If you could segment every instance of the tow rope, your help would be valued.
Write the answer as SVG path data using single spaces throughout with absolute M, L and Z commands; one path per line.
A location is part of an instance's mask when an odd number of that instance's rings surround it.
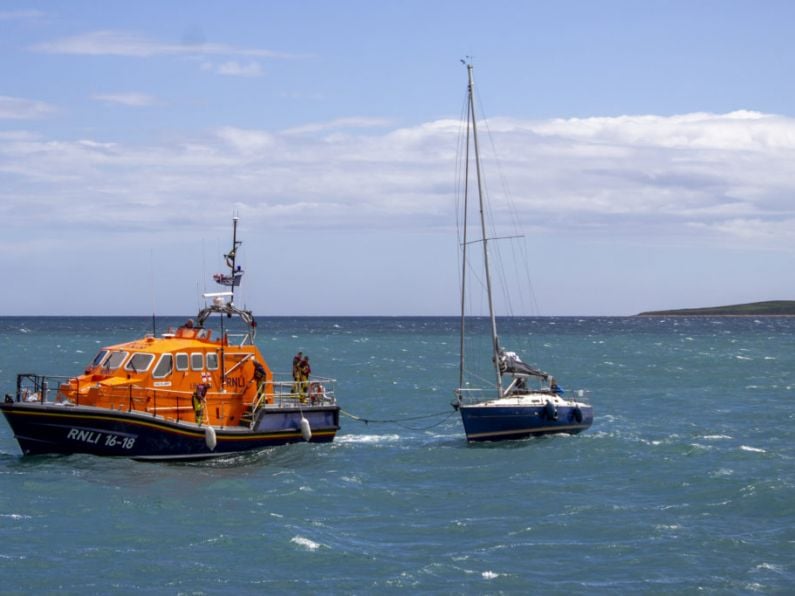
M 455 410 L 442 412 L 421 416 L 391 419 L 373 419 L 354 415 L 344 410 L 340 410 L 340 413 L 354 420 L 368 424 L 372 423 L 377 424 L 396 424 L 410 430 L 426 430 L 442 424 L 451 416 L 455 414 Z M 413 427 L 403 424 L 404 422 L 432 418 L 438 417 L 436 416 L 445 416 L 442 420 L 426 427 Z

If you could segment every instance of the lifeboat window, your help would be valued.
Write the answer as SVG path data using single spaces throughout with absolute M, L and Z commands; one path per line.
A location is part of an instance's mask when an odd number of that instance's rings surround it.
M 204 366 L 204 359 L 202 353 L 191 353 L 191 370 L 203 370 Z
M 104 362 L 103 367 L 108 370 L 114 370 L 119 368 L 128 355 L 128 353 L 124 351 L 112 351 L 109 356 Z
M 219 368 L 218 361 L 218 353 L 211 352 L 206 354 L 206 364 L 208 370 L 216 370 Z
M 138 373 L 147 371 L 151 365 L 155 358 L 154 354 L 144 353 L 134 353 L 125 366 L 125 370 L 132 371 Z
M 108 354 L 108 350 L 101 350 L 95 357 L 93 361 L 91 366 L 96 366 L 100 365 L 107 355 Z
M 161 357 L 152 374 L 153 378 L 162 378 L 167 376 L 171 374 L 173 367 L 173 358 L 171 354 L 163 354 Z
M 176 371 L 184 371 L 188 370 L 188 365 L 189 361 L 188 358 L 188 354 L 184 353 L 177 353 L 176 356 Z

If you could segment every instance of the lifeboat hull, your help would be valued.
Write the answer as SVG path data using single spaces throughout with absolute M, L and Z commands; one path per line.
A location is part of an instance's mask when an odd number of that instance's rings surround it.
M 0 402 L 0 408 L 7 420 L 24 455 L 47 454 L 86 454 L 122 457 L 144 460 L 199 460 L 233 455 L 291 443 L 307 442 L 302 434 L 301 420 L 305 417 L 312 429 L 310 443 L 327 443 L 333 441 L 339 426 L 339 407 L 335 405 L 310 406 L 298 408 L 282 408 L 260 411 L 253 427 L 212 427 L 212 431 L 191 422 L 176 422 L 146 413 L 133 411 L 128 412 L 93 407 L 46 403 Z

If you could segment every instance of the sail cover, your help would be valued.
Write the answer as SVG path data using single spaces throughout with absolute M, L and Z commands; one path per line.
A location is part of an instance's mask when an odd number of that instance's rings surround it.
M 515 352 L 500 350 L 500 370 L 502 374 L 508 373 L 517 375 L 536 376 L 546 379 L 548 377 L 547 373 L 532 367 L 523 362 Z

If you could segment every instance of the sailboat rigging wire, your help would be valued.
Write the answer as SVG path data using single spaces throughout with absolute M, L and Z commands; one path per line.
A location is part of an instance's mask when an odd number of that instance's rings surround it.
M 484 376 L 477 371 L 467 368 L 465 371 L 465 376 L 473 381 L 477 381 L 484 384 L 489 382 L 492 380 Z
M 528 265 L 531 261 L 528 257 L 526 242 L 519 245 L 512 243 L 510 250 L 512 257 L 508 259 L 504 258 L 501 246 L 495 244 L 493 248 L 495 255 L 495 265 L 508 315 L 538 315 L 540 311 L 535 295 Z M 503 213 L 508 217 L 508 223 L 516 235 L 510 236 L 497 236 L 496 225 L 496 217 L 490 218 L 490 235 L 496 238 L 504 238 L 525 237 L 517 232 L 522 228 L 516 203 L 508 185 L 501 158 L 494 139 L 494 135 L 487 117 L 482 97 L 475 86 L 474 93 L 479 113 L 484 115 L 480 122 L 487 136 L 491 154 L 491 161 L 495 165 L 506 208 Z M 484 192 L 490 211 L 491 205 L 489 198 L 488 179 L 484 176 Z M 517 271 L 521 269 L 522 283 L 515 284 Z M 506 263 L 512 263 L 511 274 L 506 274 Z M 518 300 L 518 309 L 514 307 L 512 297 Z M 516 294 L 510 294 L 509 287 Z
M 466 119 L 461 119 L 456 165 L 456 217 L 459 245 L 459 279 L 462 296 L 461 307 L 461 353 L 459 387 L 464 387 L 464 378 L 485 383 L 486 378 L 472 370 L 472 365 L 482 366 L 484 371 L 495 366 L 497 356 L 493 354 L 490 362 L 479 357 L 480 339 L 471 333 L 481 325 L 476 318 L 487 308 L 490 313 L 494 307 L 490 297 L 488 305 L 484 304 L 484 296 L 491 296 L 490 280 L 482 274 L 489 263 L 477 263 L 479 259 L 491 261 L 501 303 L 500 308 L 508 318 L 539 313 L 531 280 L 527 241 L 511 242 L 509 247 L 504 247 L 502 242 L 494 242 L 486 249 L 491 240 L 514 240 L 525 237 L 519 224 L 520 219 L 516 203 L 509 190 L 502 162 L 498 153 L 490 120 L 484 116 L 480 120 L 486 131 L 490 156 L 489 162 L 495 165 L 502 189 L 500 207 L 491 201 L 488 177 L 478 154 L 474 112 L 485 114 L 482 99 L 470 76 L 467 92 Z M 482 233 L 479 238 L 468 238 L 467 195 L 475 189 L 480 193 L 481 220 L 486 213 L 486 222 L 481 221 Z M 468 151 L 474 146 L 477 169 L 466 167 L 472 157 Z M 479 243 L 484 250 L 474 250 L 468 251 L 467 246 Z M 535 360 L 538 355 L 535 348 L 530 354 Z M 482 292 L 472 292 L 471 288 L 479 288 Z M 496 336 L 492 342 L 502 342 Z M 514 329 L 513 325 L 508 325 L 507 330 Z M 468 339 L 464 341 L 465 331 Z
M 486 253 L 486 247 L 490 240 L 513 240 L 526 237 L 520 230 L 518 212 L 515 202 L 508 189 L 502 163 L 499 158 L 489 120 L 485 116 L 481 119 L 489 138 L 491 162 L 496 163 L 498 177 L 501 182 L 504 209 L 497 209 L 501 217 L 494 217 L 495 205 L 491 203 L 487 177 L 481 168 L 482 162 L 478 159 L 474 111 L 485 114 L 482 100 L 471 78 L 466 95 L 466 113 L 462 107 L 456 165 L 456 219 L 459 248 L 459 284 L 462 296 L 461 311 L 461 354 L 459 388 L 463 386 L 464 376 L 474 380 L 486 381 L 472 370 L 471 364 L 495 366 L 496 356 L 489 361 L 479 362 L 480 347 L 471 332 L 480 326 L 477 317 L 493 306 L 484 304 L 484 296 L 490 295 L 482 264 L 476 264 L 480 258 L 492 261 L 502 303 L 501 309 L 510 317 L 525 314 L 537 314 L 538 310 L 530 279 L 527 254 L 527 242 L 511 242 L 510 248 L 494 241 L 489 248 L 495 258 L 491 259 Z M 468 238 L 467 196 L 476 187 L 482 198 L 481 210 L 487 214 L 486 223 L 479 238 Z M 468 150 L 474 146 L 477 168 L 470 169 L 467 165 L 472 157 Z M 497 224 L 501 219 L 515 234 L 506 235 L 504 227 L 499 234 Z M 467 251 L 470 244 L 480 244 L 484 251 Z M 482 292 L 472 292 L 468 286 L 479 287 Z M 464 342 L 465 330 L 469 339 Z M 527 300 L 528 290 L 531 300 Z
M 492 264 L 495 268 L 500 281 L 501 292 L 508 314 L 514 314 L 507 282 L 508 278 L 505 273 L 504 264 L 499 246 L 494 244 L 492 251 L 494 258 Z M 473 96 L 470 109 L 484 115 L 480 122 L 485 128 L 490 141 L 493 154 L 498 167 L 498 172 L 503 183 L 503 190 L 505 186 L 500 167 L 488 120 L 478 89 L 473 84 L 472 88 Z M 493 211 L 488 184 L 488 179 L 483 172 L 485 168 L 482 159 L 479 164 L 480 174 L 478 181 L 481 190 L 483 209 L 489 212 Z M 485 242 L 493 238 L 499 238 L 496 227 L 496 217 L 487 217 L 489 233 L 484 235 L 483 241 Z M 473 119 L 475 115 L 469 114 Z M 513 227 L 518 230 L 518 225 Z M 475 103 L 479 108 L 477 110 Z
M 489 237 L 485 239 L 486 241 L 500 240 L 511 239 L 522 238 L 522 235 L 512 235 L 510 236 L 499 236 Z M 474 244 L 483 242 L 484 239 L 476 239 L 467 242 L 466 244 Z

